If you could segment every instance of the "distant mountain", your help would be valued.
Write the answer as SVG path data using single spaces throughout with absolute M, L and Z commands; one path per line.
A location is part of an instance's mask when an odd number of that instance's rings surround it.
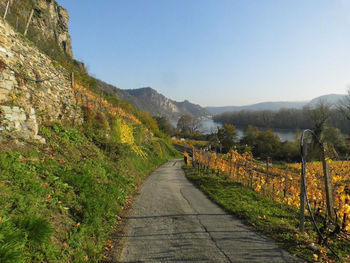
M 346 97 L 348 95 L 338 94 L 330 94 L 328 95 L 324 95 L 311 100 L 308 104 L 310 106 L 316 106 L 318 103 L 323 102 L 324 102 L 332 106 L 334 106 L 338 104 L 339 102 L 340 101 Z
M 264 102 L 250 105 L 240 106 L 233 106 L 213 107 L 206 107 L 207 110 L 213 114 L 219 114 L 225 112 L 235 111 L 248 110 L 252 111 L 255 110 L 278 110 L 282 108 L 301 108 L 307 105 L 309 101 L 305 101 L 301 102 Z
M 178 120 L 179 117 L 185 114 L 197 117 L 206 118 L 210 117 L 211 115 L 209 111 L 199 105 L 190 102 L 186 100 L 182 102 L 179 102 L 169 99 L 155 90 L 149 87 L 134 89 L 123 90 L 103 82 L 99 80 L 99 89 L 108 94 L 116 96 L 121 100 L 129 102 L 136 108 L 142 111 L 148 112 L 153 116 L 163 116 L 168 118 L 169 120 L 174 121 Z
M 322 101 L 327 103 L 331 105 L 334 105 L 338 103 L 338 101 L 345 97 L 347 95 L 335 94 L 328 94 L 330 95 L 325 95 L 315 98 L 310 101 L 291 102 L 285 101 L 287 102 L 264 102 L 250 105 L 240 106 L 235 106 L 213 107 L 205 107 L 209 112 L 215 115 L 227 112 L 246 110 L 250 111 L 261 110 L 271 110 L 275 111 L 279 110 L 283 108 L 291 108 L 300 109 L 306 106 L 315 106 Z

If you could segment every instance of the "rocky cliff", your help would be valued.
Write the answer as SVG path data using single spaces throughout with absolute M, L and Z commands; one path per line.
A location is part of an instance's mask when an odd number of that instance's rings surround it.
M 0 131 L 8 131 L 11 133 L 17 133 L 22 137 L 30 139 L 41 140 L 38 134 L 39 125 L 44 122 L 60 120 L 61 121 L 74 121 L 79 122 L 82 120 L 80 110 L 75 104 L 74 94 L 71 86 L 70 73 L 53 61 L 30 42 L 26 40 L 13 30 L 13 29 L 7 22 L 0 19 Z
M 118 90 L 117 92 L 120 99 L 130 102 L 137 108 L 143 111 L 149 112 L 153 115 L 158 116 L 162 116 L 166 117 L 170 120 L 177 120 L 181 116 L 185 114 L 197 117 L 205 118 L 210 116 L 210 113 L 199 105 L 190 102 L 186 100 L 182 102 L 179 102 L 169 99 L 152 88 L 147 87 L 145 88 L 134 89 L 124 90 Z
M 149 87 L 144 88 L 124 90 L 115 87 L 106 83 L 99 81 L 98 88 L 104 92 L 110 95 L 115 96 L 124 101 L 130 102 L 134 107 L 142 111 L 148 112 L 153 116 L 162 116 L 167 118 L 172 121 L 176 121 L 181 116 L 185 114 L 197 117 L 204 118 L 210 117 L 211 113 L 199 105 L 190 102 L 186 100 L 182 102 L 178 102 L 170 99 L 159 93 L 155 90 Z
M 69 16 L 67 10 L 62 7 L 54 0 L 11 0 L 8 14 L 6 20 L 12 25 L 14 29 L 21 33 L 24 32 L 26 22 L 32 9 L 34 10 L 33 18 L 28 31 L 28 38 L 36 44 L 41 49 L 46 53 L 53 56 L 57 56 L 59 52 L 62 52 L 70 57 L 73 57 L 71 42 L 71 38 L 68 31 L 68 24 Z M 4 12 L 5 6 L 5 0 L 4 3 L 0 5 L 0 10 Z

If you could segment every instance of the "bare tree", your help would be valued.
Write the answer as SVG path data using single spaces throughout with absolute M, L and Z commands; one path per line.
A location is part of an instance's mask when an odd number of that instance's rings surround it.
M 201 120 L 197 117 L 192 116 L 188 115 L 182 115 L 178 121 L 177 124 L 177 128 L 183 135 L 188 136 L 194 135 L 196 132 L 200 132 L 199 131 L 202 126 Z
M 350 120 L 350 87 L 348 90 L 348 95 L 342 99 L 339 103 L 338 108 L 341 113 L 349 120 Z

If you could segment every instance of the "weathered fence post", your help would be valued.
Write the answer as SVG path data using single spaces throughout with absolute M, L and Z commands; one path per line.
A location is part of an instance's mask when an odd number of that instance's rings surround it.
M 73 90 L 75 87 L 75 79 L 74 72 L 72 72 L 71 75 L 71 86 Z
M 28 19 L 24 33 L 24 35 L 25 37 L 28 31 L 29 26 L 33 15 L 34 13 L 34 9 L 32 9 L 30 15 Z
M 288 190 L 288 167 L 287 165 L 285 172 L 286 172 L 285 175 L 285 179 L 284 194 L 284 198 L 286 198 Z
M 210 151 L 206 150 L 206 174 L 209 174 L 209 168 L 210 170 L 209 165 L 209 159 L 210 161 L 209 156 L 209 152 Z
M 267 157 L 266 160 L 266 176 L 265 185 L 269 188 L 270 181 L 269 168 L 269 157 Z M 269 195 L 269 192 L 267 188 L 267 195 Z
M 8 11 L 10 3 L 10 0 L 8 0 L 5 10 L 3 17 L 3 19 L 7 19 L 6 18 Z
M 321 154 L 324 177 L 325 184 L 326 198 L 327 212 L 331 220 L 334 220 L 335 218 L 334 203 L 333 194 L 332 179 L 330 173 L 329 167 L 329 163 L 326 161 L 325 154 L 325 148 L 323 144 L 321 144 Z
M 303 142 L 303 136 L 302 139 L 302 171 L 300 181 L 300 229 L 301 233 L 304 233 L 305 227 L 305 185 L 306 165 L 307 145 L 307 144 Z
M 192 147 L 192 166 L 195 167 L 196 158 L 195 157 L 195 149 L 196 148 Z
M 345 230 L 346 226 L 346 223 L 348 215 L 345 213 L 344 213 L 342 221 L 342 230 Z M 344 191 L 345 191 L 346 196 L 347 194 L 345 201 L 345 205 L 349 204 L 349 200 L 350 201 L 347 196 L 350 194 L 350 188 L 349 190 L 348 186 L 346 186 Z
M 229 176 L 232 180 L 233 176 L 233 152 L 231 149 L 230 154 L 230 174 Z

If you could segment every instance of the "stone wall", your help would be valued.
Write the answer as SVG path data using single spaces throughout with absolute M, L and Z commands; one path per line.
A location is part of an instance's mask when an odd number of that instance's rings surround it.
M 43 54 L 30 42 L 14 31 L 4 20 L 0 19 L 0 132 L 6 130 L 10 131 L 26 138 L 39 139 L 38 134 L 38 130 L 41 123 L 49 121 L 57 121 L 82 122 L 81 109 L 75 104 L 74 95 L 71 86 L 70 73 L 53 61 L 47 56 Z

